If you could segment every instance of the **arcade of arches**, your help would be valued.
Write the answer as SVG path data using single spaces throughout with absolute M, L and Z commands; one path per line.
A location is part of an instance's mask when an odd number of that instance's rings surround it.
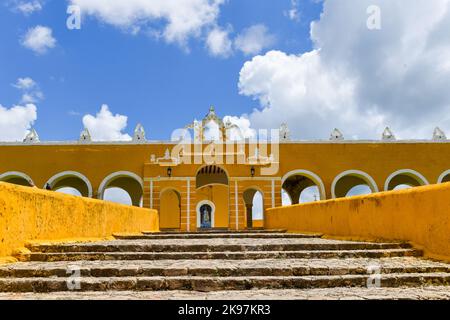
M 199 228 L 238 229 L 263 227 L 264 211 L 268 208 L 282 205 L 282 190 L 289 199 L 289 204 L 343 197 L 359 194 L 426 185 L 432 183 L 441 183 L 450 182 L 450 171 L 442 165 L 442 170 L 436 170 L 431 175 L 428 170 L 397 169 L 379 175 L 377 171 L 347 170 L 341 171 L 334 169 L 321 174 L 320 169 L 315 172 L 304 169 L 295 169 L 287 171 L 281 167 L 279 175 L 266 177 L 259 175 L 260 168 L 256 168 L 256 174 L 252 178 L 249 165 L 181 165 L 170 167 L 172 174 L 168 176 L 169 167 L 150 164 L 144 164 L 142 173 L 131 166 L 122 165 L 130 171 L 90 172 L 85 166 L 76 171 L 63 171 L 54 174 L 50 169 L 40 170 L 26 169 L 24 165 L 7 164 L 4 160 L 0 165 L 1 170 L 0 181 L 27 186 L 34 186 L 43 188 L 48 184 L 51 189 L 57 191 L 69 188 L 82 196 L 110 200 L 106 196 L 109 190 L 120 189 L 128 196 L 132 205 L 157 209 L 160 213 L 160 229 L 181 230 L 195 230 Z M 107 158 L 117 156 L 117 152 L 108 147 L 99 145 L 90 147 L 102 149 L 108 154 Z M 29 147 L 21 147 L 21 152 L 26 153 Z M 291 168 L 297 165 L 292 161 Z M 145 149 L 144 145 L 135 147 Z M 20 169 L 24 171 L 15 171 L 10 169 Z M 8 151 L 9 147 L 0 147 Z M 109 167 L 115 166 L 112 162 Z M 281 143 L 280 148 L 285 148 Z M 57 148 L 67 148 L 63 146 Z
M 267 209 L 282 205 L 282 191 L 291 204 L 344 197 L 362 193 L 386 191 L 402 188 L 450 182 L 450 142 L 384 141 L 332 141 L 310 142 L 282 141 L 276 146 L 268 145 L 265 151 L 268 158 L 264 161 L 250 161 L 253 155 L 259 156 L 247 141 L 240 146 L 221 153 L 227 158 L 223 163 L 215 160 L 195 162 L 196 151 L 183 151 L 183 157 L 194 159 L 189 163 L 183 163 L 171 158 L 171 151 L 178 145 L 173 142 L 147 142 L 142 139 L 138 142 L 90 143 L 0 143 L 0 181 L 41 188 L 47 187 L 53 190 L 65 190 L 69 188 L 81 196 L 108 200 L 109 191 L 123 190 L 130 204 L 159 210 L 161 229 L 176 229 L 193 231 L 202 228 L 246 229 L 264 226 L 264 213 Z M 275 174 L 265 175 L 263 169 L 274 164 L 278 166 Z M 218 120 L 211 110 L 206 120 Z M 228 125 L 219 121 L 219 127 L 222 131 Z M 208 143 L 203 143 L 201 153 L 209 147 Z M 272 153 L 280 156 L 276 159 L 271 158 Z M 246 156 L 242 161 L 242 152 Z M 224 130 L 222 137 L 227 136 Z

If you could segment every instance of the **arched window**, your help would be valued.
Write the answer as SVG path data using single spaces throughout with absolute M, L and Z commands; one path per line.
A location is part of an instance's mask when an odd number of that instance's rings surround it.
M 255 188 L 248 188 L 243 194 L 246 213 L 247 228 L 264 227 L 264 204 L 263 200 L 264 198 L 263 194 L 259 189 Z
M 385 183 L 385 191 L 398 190 L 398 188 L 412 187 L 416 187 L 425 185 L 429 184 L 427 180 L 423 175 L 416 171 L 409 169 L 402 169 L 404 170 L 399 170 L 391 174 L 387 179 Z
M 438 183 L 443 183 L 450 182 L 450 170 L 446 170 L 448 171 L 443 172 L 438 179 Z
M 9 171 L 11 172 L 7 172 L 0 175 L 0 181 L 18 185 L 27 186 L 34 186 L 34 183 L 30 177 L 24 173 L 15 171 Z
M 92 186 L 90 182 L 87 177 L 82 174 L 78 172 L 72 171 L 65 171 L 55 175 L 49 179 L 43 188 L 49 186 L 51 190 L 60 192 L 62 193 L 74 195 L 86 197 L 92 197 Z
M 310 171 L 304 170 L 294 170 L 285 175 L 282 179 L 282 201 L 283 205 L 290 204 L 295 204 L 315 201 L 324 200 L 326 199 L 324 184 L 319 176 Z
M 134 173 L 126 171 L 119 171 L 111 174 L 104 179 L 100 185 L 98 193 L 99 199 L 116 202 L 124 204 L 131 204 L 138 207 L 142 206 L 143 190 L 143 179 Z
M 205 186 L 215 184 L 228 185 L 228 177 L 225 171 L 221 167 L 214 165 L 210 165 L 201 168 L 198 172 L 196 176 L 196 188 L 199 189 Z
M 332 184 L 332 198 L 340 198 L 349 196 L 353 196 L 378 192 L 378 188 L 373 178 L 368 174 L 362 171 L 356 170 L 348 170 L 338 175 L 334 180 Z

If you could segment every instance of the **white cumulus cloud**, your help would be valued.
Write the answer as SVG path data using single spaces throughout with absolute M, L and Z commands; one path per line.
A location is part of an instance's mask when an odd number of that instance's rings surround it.
M 32 50 L 38 54 L 42 54 L 46 53 L 49 49 L 54 48 L 56 44 L 56 40 L 52 34 L 52 30 L 48 27 L 38 25 L 35 27 L 28 30 L 24 37 L 22 41 L 22 45 L 27 48 Z
M 448 131 L 450 127 L 450 92 L 447 87 L 450 82 L 450 38 L 447 33 L 450 28 L 450 0 L 411 0 L 406 4 L 401 0 L 346 0 L 338 1 L 324 0 L 322 17 L 311 25 L 311 38 L 315 48 L 310 52 L 291 54 L 279 51 L 271 51 L 262 56 L 258 56 L 245 63 L 240 73 L 239 87 L 241 94 L 251 97 L 258 101 L 259 106 L 249 117 L 255 127 L 272 128 L 277 127 L 283 122 L 288 122 L 294 137 L 303 139 L 328 138 L 334 126 L 342 130 L 346 138 L 380 138 L 384 126 L 390 126 L 398 138 L 430 138 L 434 127 L 439 126 Z M 368 30 L 367 25 L 367 7 L 377 5 L 381 10 L 381 30 Z
M 220 7 L 224 2 L 224 0 L 153 0 L 149 1 L 141 0 L 111 1 L 112 0 L 70 0 L 71 4 L 79 6 L 83 14 L 93 16 L 105 23 L 136 33 L 144 29 L 151 30 L 152 34 L 161 36 L 169 43 L 177 43 L 185 46 L 189 38 L 193 37 L 196 38 L 201 36 L 205 29 L 215 25 L 220 12 Z
M 36 82 L 31 78 L 30 77 L 26 77 L 24 78 L 19 78 L 13 86 L 19 89 L 23 90 L 27 90 L 32 88 L 36 86 Z
M 229 122 L 235 126 L 231 131 L 230 134 L 230 139 L 233 140 L 238 140 L 250 138 L 255 138 L 257 135 L 255 130 L 251 128 L 251 124 L 249 119 L 245 116 L 240 117 L 232 116 L 225 116 L 223 119 L 224 123 L 225 123 Z
M 117 114 L 115 115 L 112 114 L 108 106 L 104 104 L 99 112 L 94 116 L 89 114 L 84 116 L 82 120 L 84 127 L 88 129 L 94 141 L 128 141 L 132 139 L 128 134 L 121 132 L 127 128 L 127 116 Z
M 299 3 L 298 0 L 291 0 L 291 8 L 284 13 L 289 19 L 297 22 L 300 21 Z
M 224 57 L 224 58 L 228 57 L 232 54 L 233 50 L 233 43 L 229 36 L 229 31 L 216 27 L 210 31 L 207 37 L 206 44 L 209 51 L 211 55 L 219 57 Z
M 32 14 L 35 12 L 42 10 L 43 6 L 43 1 L 39 0 L 35 0 L 31 1 L 15 1 L 15 5 L 14 9 L 18 11 L 27 16 Z
M 235 48 L 241 51 L 246 55 L 253 55 L 261 53 L 265 49 L 271 47 L 275 42 L 275 36 L 269 33 L 268 29 L 265 25 L 261 24 L 257 24 L 243 30 L 236 38 L 234 44 L 235 44 Z
M 22 141 L 37 118 L 37 109 L 35 105 L 31 104 L 28 104 L 24 106 L 14 106 L 9 109 L 0 105 L 0 141 L 13 142 L 18 141 Z
M 26 78 L 19 78 L 13 86 L 18 89 L 22 91 L 23 94 L 21 99 L 21 103 L 28 104 L 32 104 L 44 99 L 44 96 L 38 85 L 33 79 L 29 77 L 24 77 Z

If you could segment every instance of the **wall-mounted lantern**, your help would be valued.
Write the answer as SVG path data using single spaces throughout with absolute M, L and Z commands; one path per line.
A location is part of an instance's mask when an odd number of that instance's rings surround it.
M 255 169 L 252 165 L 250 172 L 252 177 L 256 176 L 255 175 Z
M 170 166 L 167 170 L 167 174 L 169 178 L 170 177 L 172 176 L 172 169 Z

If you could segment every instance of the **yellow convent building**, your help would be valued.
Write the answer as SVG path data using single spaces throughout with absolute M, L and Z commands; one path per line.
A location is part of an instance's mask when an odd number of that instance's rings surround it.
M 66 187 L 76 188 L 83 196 L 103 199 L 106 190 L 110 188 L 122 188 L 130 195 L 133 205 L 155 209 L 159 212 L 160 228 L 193 231 L 204 228 L 244 229 L 264 226 L 264 216 L 253 221 L 253 200 L 258 191 L 263 197 L 263 213 L 269 208 L 282 206 L 282 189 L 287 193 L 292 203 L 298 203 L 301 194 L 307 187 L 318 186 L 320 200 L 343 197 L 355 186 L 366 185 L 373 192 L 392 190 L 400 185 L 419 186 L 450 181 L 450 144 L 442 131 L 436 128 L 432 140 L 397 140 L 388 128 L 379 141 L 348 141 L 336 128 L 332 133 L 330 139 L 325 141 L 291 141 L 287 125 L 267 133 L 265 138 L 257 140 L 239 139 L 239 128 L 219 118 L 212 107 L 202 121 L 196 121 L 185 128 L 185 133 L 193 132 L 192 140 L 184 136 L 176 141 L 147 141 L 143 127 L 138 124 L 131 142 L 92 142 L 88 131 L 84 129 L 78 142 L 41 142 L 33 129 L 22 143 L 1 143 L 0 148 L 0 181 L 56 190 Z M 205 130 L 211 126 L 217 128 L 217 137 L 208 137 Z

